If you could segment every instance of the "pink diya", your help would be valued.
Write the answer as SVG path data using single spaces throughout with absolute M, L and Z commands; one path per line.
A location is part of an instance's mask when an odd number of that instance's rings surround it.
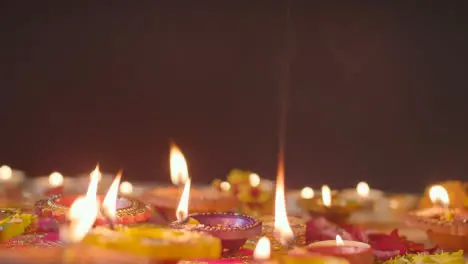
M 37 201 L 34 207 L 34 211 L 39 217 L 46 218 L 52 218 L 56 220 L 60 223 L 66 222 L 66 215 L 71 205 L 78 196 L 74 195 L 65 196 L 59 195 L 54 195 Z M 152 215 L 151 208 L 138 200 L 126 197 L 119 197 L 117 200 L 117 216 L 116 223 L 124 225 L 147 221 Z M 96 225 L 103 225 L 108 222 L 102 217 L 98 217 L 96 220 Z M 99 201 L 103 199 L 103 196 L 98 196 Z
M 342 240 L 338 234 L 335 240 L 329 240 L 316 242 L 308 245 L 307 248 L 308 251 L 330 256 L 333 256 L 346 259 L 351 264 L 374 264 L 374 256 L 370 245 L 365 243 L 356 241 Z
M 234 213 L 195 213 L 180 221 L 176 221 L 171 223 L 170 227 L 176 229 L 181 229 L 195 231 L 205 232 L 215 237 L 221 238 L 222 247 L 224 253 L 232 253 L 238 251 L 246 242 L 250 238 L 258 236 L 262 230 L 262 222 L 258 221 L 258 220 L 248 216 Z

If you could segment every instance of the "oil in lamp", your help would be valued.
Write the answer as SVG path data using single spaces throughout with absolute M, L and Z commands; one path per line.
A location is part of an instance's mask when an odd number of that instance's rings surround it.
M 67 213 L 73 203 L 79 196 L 75 195 L 63 195 L 59 194 L 57 195 L 53 195 L 42 199 L 36 202 L 34 209 L 37 215 L 42 218 L 52 218 L 56 220 L 60 223 L 65 222 Z M 119 224 L 129 224 L 141 222 L 144 222 L 150 218 L 152 213 L 150 207 L 138 200 L 127 197 L 118 197 L 116 206 L 117 210 L 116 217 L 116 222 Z M 99 200 L 104 197 L 100 195 L 96 195 L 98 188 L 99 179 L 98 175 L 101 175 L 97 167 L 90 175 L 90 181 L 87 193 L 92 196 L 94 196 Z M 98 216 L 96 223 L 98 225 L 105 224 L 103 225 L 109 224 L 105 217 Z
M 414 227 L 424 230 L 427 234 L 431 241 L 438 245 L 441 249 L 448 250 L 468 250 L 468 213 L 465 209 L 453 208 L 450 207 L 451 203 L 447 190 L 441 185 L 435 185 L 430 188 L 429 195 L 433 205 L 433 207 L 416 210 L 409 213 L 407 219 L 407 224 Z
M 166 187 L 160 187 L 144 192 L 142 198 L 153 206 L 156 211 L 162 214 L 167 220 L 171 221 L 175 220 L 175 214 L 181 195 L 183 186 L 189 177 L 187 164 L 184 156 L 179 147 L 175 145 L 171 145 L 170 154 L 171 180 L 174 186 Z M 190 198 L 190 208 L 192 212 L 198 212 L 202 213 L 211 212 L 226 212 L 235 209 L 238 205 L 238 199 L 229 192 L 222 191 L 216 188 L 210 187 L 204 188 L 191 188 Z

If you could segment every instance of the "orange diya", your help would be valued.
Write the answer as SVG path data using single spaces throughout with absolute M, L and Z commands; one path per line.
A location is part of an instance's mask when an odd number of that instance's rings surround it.
M 306 211 L 313 217 L 323 217 L 332 222 L 339 224 L 344 224 L 352 213 L 360 209 L 360 205 L 359 204 L 340 199 L 339 197 L 332 195 L 332 192 L 329 187 L 325 185 L 326 186 L 322 186 L 321 199 L 310 196 L 304 196 L 305 192 L 301 193 L 301 197 L 299 198 L 298 203 L 301 208 Z
M 169 221 L 175 220 L 176 210 L 183 191 L 183 186 L 189 177 L 187 164 L 184 156 L 180 149 L 175 145 L 171 145 L 170 156 L 171 180 L 175 186 L 165 187 L 159 187 L 145 192 L 142 196 L 144 200 L 152 206 L 158 212 Z M 238 201 L 236 197 L 229 192 L 220 190 L 211 186 L 204 188 L 191 188 L 190 193 L 190 210 L 193 212 L 203 213 L 212 212 L 225 212 L 235 209 L 238 205 Z
M 425 230 L 431 241 L 436 244 L 442 249 L 447 250 L 468 250 L 468 211 L 456 208 L 454 209 L 450 207 L 450 198 L 445 188 L 440 185 L 435 185 L 430 188 L 429 195 L 434 207 L 421 209 L 409 213 L 407 219 L 407 224 Z
M 46 218 L 52 218 L 61 223 L 65 222 L 67 218 L 67 214 L 71 206 L 79 196 L 77 195 L 68 195 L 64 196 L 59 194 L 57 195 L 53 195 L 37 201 L 34 207 L 35 212 L 39 217 Z M 138 200 L 125 197 L 118 197 L 116 204 L 116 223 L 121 224 L 130 224 L 140 222 L 144 222 L 150 218 L 152 213 L 150 207 Z M 97 167 L 90 175 L 91 180 L 89 190 L 92 192 L 96 193 L 98 187 L 99 179 L 97 176 L 99 172 Z M 114 181 L 109 191 L 118 191 L 118 185 L 120 181 L 120 175 L 118 175 Z M 96 225 L 105 225 L 107 222 L 103 216 L 99 216 L 96 220 Z M 95 195 L 96 199 L 105 201 L 105 197 L 101 195 Z

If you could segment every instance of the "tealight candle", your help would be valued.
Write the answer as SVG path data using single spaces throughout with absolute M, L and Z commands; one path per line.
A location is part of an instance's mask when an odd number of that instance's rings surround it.
M 348 260 L 350 264 L 370 264 L 374 263 L 374 258 L 371 246 L 365 243 L 354 241 L 343 241 L 339 235 L 337 235 L 335 240 L 320 241 L 311 244 L 307 246 L 308 251 L 343 258 Z

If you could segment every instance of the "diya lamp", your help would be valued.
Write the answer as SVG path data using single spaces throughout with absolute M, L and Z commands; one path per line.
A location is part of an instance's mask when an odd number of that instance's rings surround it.
M 349 264 L 351 263 L 347 259 L 330 256 L 308 251 L 307 248 L 302 247 L 298 247 L 293 249 L 281 258 L 283 264 Z
M 374 264 L 374 257 L 372 249 L 370 245 L 362 242 L 354 241 L 343 241 L 341 237 L 337 235 L 335 240 L 331 240 L 315 242 L 307 246 L 307 250 L 310 252 L 313 252 L 325 255 L 333 256 L 345 259 L 351 264 Z
M 142 199 L 152 205 L 154 209 L 162 215 L 166 220 L 171 221 L 175 220 L 176 210 L 185 183 L 189 177 L 187 164 L 184 156 L 180 149 L 175 145 L 172 145 L 170 151 L 170 162 L 171 180 L 174 186 L 164 187 L 159 187 L 143 192 Z M 211 187 L 205 188 L 191 188 L 190 199 L 191 204 L 190 208 L 192 212 L 226 212 L 235 209 L 238 205 L 238 201 L 236 197 L 229 192 L 219 190 L 219 189 Z
M 22 194 L 20 186 L 25 179 L 25 175 L 22 171 L 14 170 L 10 167 L 6 165 L 2 165 L 0 168 L 0 187 L 3 191 L 3 193 L 7 199 L 15 199 L 20 198 Z
M 371 189 L 366 182 L 359 182 L 355 189 L 345 189 L 340 193 L 340 197 L 348 201 L 355 202 L 361 204 L 364 208 L 372 209 L 373 205 L 379 200 L 383 198 L 384 192 L 380 190 L 375 189 Z
M 288 217 L 286 207 L 284 185 L 284 161 L 280 159 L 278 163 L 278 168 L 276 185 L 274 209 L 275 213 L 274 216 L 266 216 L 258 218 L 263 222 L 262 235 L 268 237 L 271 242 L 271 249 L 276 252 L 284 252 L 294 246 L 298 246 L 305 245 L 306 241 L 305 237 L 306 231 L 306 227 L 305 220 L 295 217 Z M 259 235 L 256 240 L 260 239 Z
M 269 186 L 268 183 L 264 184 L 259 175 L 255 173 L 251 173 L 249 176 L 249 185 L 241 188 L 238 194 L 238 198 L 242 205 L 242 211 L 255 216 L 263 214 L 271 214 L 271 209 L 273 206 L 272 186 Z
M 177 221 L 171 223 L 170 227 L 179 230 L 185 230 L 203 232 L 211 235 L 220 239 L 222 247 L 223 253 L 231 253 L 235 252 L 241 248 L 249 238 L 255 237 L 261 233 L 262 223 L 251 217 L 239 214 L 231 213 L 195 213 L 188 215 L 189 202 L 191 193 L 190 188 L 191 180 L 189 179 L 185 182 L 185 186 L 176 213 Z
M 466 210 L 457 208 L 451 208 L 449 195 L 445 188 L 440 185 L 436 185 L 431 187 L 429 192 L 430 198 L 433 203 L 433 207 L 429 208 L 421 209 L 410 212 L 407 217 L 407 224 L 414 227 L 424 230 L 427 234 L 431 241 L 438 245 L 442 250 L 468 250 L 468 213 Z
M 60 223 L 65 222 L 67 213 L 69 211 L 70 207 L 79 196 L 75 195 L 52 195 L 36 202 L 34 209 L 37 215 L 43 218 L 52 218 L 56 220 Z M 152 216 L 151 208 L 139 200 L 127 197 L 119 197 L 116 204 L 117 212 L 117 224 L 131 224 L 140 222 L 144 222 Z M 102 199 L 102 195 L 96 196 L 98 188 L 99 178 L 96 176 L 99 175 L 97 168 L 90 174 L 90 181 L 87 193 L 94 194 L 98 200 Z M 118 181 L 120 181 L 120 176 L 118 175 L 111 186 L 110 190 L 118 191 Z M 96 221 L 96 225 L 107 224 L 107 220 L 101 214 Z
M 330 221 L 341 225 L 345 223 L 350 215 L 352 213 L 356 211 L 360 208 L 360 205 L 356 203 L 346 201 L 337 197 L 333 197 L 331 189 L 327 185 L 323 185 L 321 192 L 321 199 L 307 199 L 307 197 L 301 197 L 298 201 L 299 206 L 304 210 L 308 212 L 312 217 L 323 217 Z

